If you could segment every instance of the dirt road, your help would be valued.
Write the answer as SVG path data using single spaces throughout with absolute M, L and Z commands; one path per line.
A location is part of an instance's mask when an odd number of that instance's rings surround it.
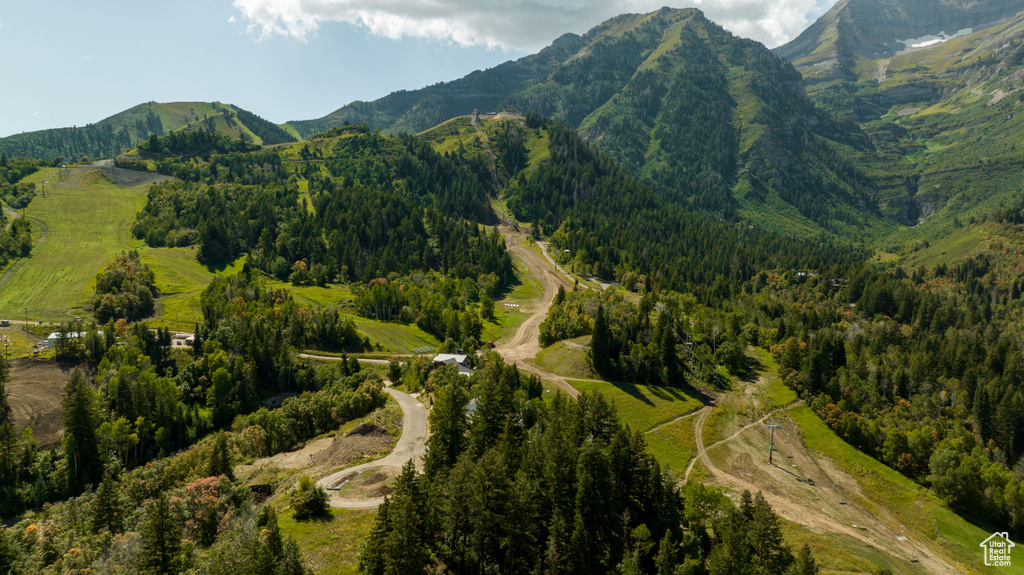
M 354 477 L 364 471 L 375 468 L 400 469 L 410 460 L 415 461 L 420 468 L 422 464 L 422 458 L 425 454 L 425 440 L 427 436 L 428 426 L 426 410 L 418 399 L 389 387 L 384 390 L 398 402 L 403 412 L 403 432 L 391 453 L 382 459 L 340 470 L 319 480 L 316 485 L 326 489 L 348 477 Z M 375 509 L 383 502 L 383 498 L 376 498 L 360 500 L 348 500 L 337 498 L 333 495 L 333 490 L 329 490 L 331 506 L 335 508 L 354 509 Z
M 573 285 L 560 274 L 542 257 L 525 245 L 526 235 L 501 225 L 500 229 L 505 238 L 508 250 L 521 260 L 528 272 L 540 282 L 544 291 L 535 308 L 530 311 L 532 315 L 520 326 L 510 340 L 497 346 L 496 350 L 507 363 L 515 363 L 521 371 L 530 372 L 550 381 L 565 391 L 572 397 L 578 396 L 579 392 L 569 384 L 565 378 L 526 363 L 525 360 L 534 358 L 541 350 L 539 342 L 540 325 L 544 320 L 556 294 L 559 285 L 571 290 Z
M 857 485 L 855 480 L 810 453 L 799 438 L 785 431 L 775 434 L 776 452 L 773 465 L 768 463 L 761 452 L 768 439 L 764 426 L 765 421 L 791 408 L 795 402 L 767 414 L 726 438 L 705 447 L 704 427 L 715 406 L 710 404 L 701 409 L 695 428 L 696 457 L 685 472 L 686 479 L 698 459 L 712 476 L 715 483 L 734 491 L 760 492 L 778 515 L 789 521 L 803 525 L 816 532 L 836 533 L 850 537 L 868 546 L 880 548 L 892 556 L 909 562 L 918 562 L 925 572 L 953 575 L 962 571 L 955 564 L 947 559 L 934 543 L 902 532 L 897 519 L 866 511 L 857 504 Z M 719 446 L 729 446 L 728 470 L 716 464 L 708 454 L 708 450 Z M 758 433 L 765 436 L 747 444 L 741 440 Z M 900 535 L 911 537 L 906 541 L 899 540 Z
M 331 361 L 339 361 L 343 358 L 335 356 L 328 356 L 305 353 L 299 353 L 298 357 L 307 359 L 311 359 Z M 388 365 L 390 360 L 366 358 L 356 358 L 360 363 L 364 363 L 380 365 Z
M 5 206 L 2 206 L 2 211 L 6 214 L 7 218 L 7 222 L 4 228 L 5 230 L 9 230 L 13 224 L 15 220 L 21 217 L 21 215 L 15 211 Z

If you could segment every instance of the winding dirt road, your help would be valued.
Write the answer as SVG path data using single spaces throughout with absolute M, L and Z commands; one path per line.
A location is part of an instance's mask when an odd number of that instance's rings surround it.
M 801 403 L 794 402 L 766 414 L 761 418 L 743 427 L 731 435 L 708 446 L 704 443 L 704 427 L 715 406 L 707 405 L 700 410 L 695 429 L 696 456 L 687 468 L 684 476 L 687 480 L 698 459 L 712 476 L 715 483 L 736 492 L 760 492 L 779 516 L 820 533 L 833 533 L 848 536 L 870 547 L 882 549 L 891 556 L 911 563 L 917 561 L 926 572 L 952 575 L 963 572 L 961 568 L 946 558 L 934 543 L 898 529 L 899 521 L 885 513 L 870 513 L 857 504 L 856 481 L 834 469 L 825 470 L 818 459 L 811 455 L 800 439 L 791 437 L 788 432 L 774 435 L 778 451 L 776 457 L 783 465 L 769 464 L 735 443 L 742 434 L 764 433 L 763 427 L 766 421 Z M 717 465 L 708 454 L 708 450 L 726 444 L 734 447 L 728 471 Z M 787 469 L 787 465 L 797 469 L 797 473 Z M 899 536 L 910 537 L 902 542 Z M 767 443 L 767 437 L 757 443 Z
M 552 382 L 572 397 L 577 397 L 580 393 L 569 384 L 565 378 L 526 363 L 526 359 L 531 359 L 537 356 L 541 349 L 539 342 L 540 326 L 544 320 L 560 285 L 570 290 L 574 287 L 542 257 L 525 245 L 526 235 L 502 226 L 500 230 L 506 240 L 507 249 L 520 259 L 528 272 L 540 282 L 543 288 L 543 295 L 531 311 L 531 315 L 517 330 L 513 337 L 507 342 L 499 344 L 495 349 L 507 363 L 515 363 L 521 371 L 532 373 Z
M 543 295 L 538 301 L 530 316 L 517 330 L 511 340 L 498 346 L 496 350 L 507 362 L 517 364 L 521 370 L 535 374 L 554 383 L 574 398 L 579 394 L 564 378 L 525 363 L 526 359 L 534 358 L 540 351 L 539 330 L 560 284 L 572 290 L 572 285 L 539 255 L 524 245 L 526 236 L 503 227 L 502 231 L 510 251 L 519 258 L 529 273 L 538 279 L 543 287 Z M 386 391 L 398 402 L 403 412 L 403 432 L 395 447 L 390 454 L 381 459 L 337 471 L 319 480 L 316 485 L 329 490 L 331 506 L 335 508 L 354 509 L 375 509 L 383 502 L 383 498 L 377 498 L 354 500 L 341 498 L 334 495 L 336 488 L 347 481 L 370 469 L 398 470 L 411 460 L 422 466 L 422 458 L 426 453 L 425 443 L 428 433 L 427 411 L 419 400 L 409 395 L 387 387 Z M 299 357 L 339 362 L 339 357 L 301 353 Z M 388 360 L 358 359 L 365 363 L 388 364 Z
M 6 206 L 1 206 L 2 210 L 6 215 L 8 220 L 4 228 L 5 230 L 9 230 L 12 226 L 15 220 L 23 216 L 20 214 Z
M 412 396 L 388 387 L 384 390 L 398 402 L 404 414 L 402 434 L 391 453 L 384 458 L 338 471 L 319 480 L 316 485 L 329 490 L 331 496 L 329 500 L 331 506 L 335 508 L 354 509 L 375 509 L 384 501 L 383 497 L 358 500 L 349 500 L 335 497 L 331 488 L 349 478 L 357 476 L 364 471 L 376 468 L 389 468 L 400 469 L 410 460 L 415 461 L 418 467 L 422 467 L 422 458 L 425 454 L 425 441 L 428 431 L 428 424 L 426 410 L 420 401 Z

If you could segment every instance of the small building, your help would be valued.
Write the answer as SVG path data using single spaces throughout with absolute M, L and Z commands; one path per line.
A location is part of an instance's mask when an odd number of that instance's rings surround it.
M 50 332 L 45 343 L 47 349 L 56 349 L 57 345 L 61 338 L 60 332 Z M 81 331 L 83 332 L 68 332 L 64 335 L 69 339 L 83 339 L 89 332 Z M 103 336 L 103 331 L 98 329 L 97 334 Z
M 456 365 L 459 374 L 468 376 L 472 373 L 473 369 L 469 361 L 468 355 L 462 354 L 453 354 L 441 353 L 436 355 L 433 361 L 433 365 L 437 367 L 445 365 Z

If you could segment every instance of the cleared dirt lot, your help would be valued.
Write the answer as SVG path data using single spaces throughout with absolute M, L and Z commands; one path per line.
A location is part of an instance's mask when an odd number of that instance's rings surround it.
M 25 359 L 11 359 L 10 364 L 11 381 L 8 387 L 9 402 L 12 408 L 15 423 L 19 430 L 30 425 L 40 446 L 47 446 L 60 442 L 63 429 L 60 406 L 64 388 L 75 366 L 71 364 L 60 364 L 51 360 Z

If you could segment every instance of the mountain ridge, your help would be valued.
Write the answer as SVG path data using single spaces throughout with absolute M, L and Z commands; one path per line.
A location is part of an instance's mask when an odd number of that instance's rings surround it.
M 200 128 L 221 133 L 239 139 L 268 144 L 294 141 L 298 139 L 286 129 L 237 106 L 215 102 L 180 102 L 160 103 L 149 101 L 132 107 L 91 124 L 21 133 L 0 139 L 0 151 L 10 157 L 33 157 L 44 161 L 55 157 L 76 158 L 83 156 L 94 157 L 98 156 L 113 157 L 129 149 L 152 135 L 160 136 L 175 130 Z

